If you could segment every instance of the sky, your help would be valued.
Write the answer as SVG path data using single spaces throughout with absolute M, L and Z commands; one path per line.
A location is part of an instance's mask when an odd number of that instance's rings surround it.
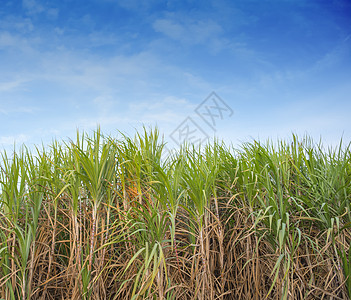
M 103 133 L 118 137 L 121 132 L 133 136 L 137 129 L 158 127 L 170 147 L 176 147 L 183 142 L 195 143 L 215 137 L 235 145 L 255 139 L 290 139 L 293 132 L 301 137 L 306 134 L 329 145 L 337 145 L 341 138 L 347 143 L 351 141 L 351 2 L 347 0 L 169 0 L 58 0 L 2 0 L 0 4 L 0 149 L 8 150 L 23 143 L 29 146 L 50 143 L 53 139 L 66 140 L 75 137 L 77 130 L 92 133 L 99 125 Z

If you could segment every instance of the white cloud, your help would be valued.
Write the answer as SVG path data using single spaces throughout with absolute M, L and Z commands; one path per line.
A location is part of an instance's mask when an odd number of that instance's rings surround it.
M 37 107 L 31 106 L 20 106 L 16 105 L 19 103 L 13 103 L 12 105 L 6 104 L 5 103 L 5 108 L 3 103 L 2 107 L 0 104 L 0 114 L 3 114 L 9 116 L 14 113 L 21 113 L 28 114 L 32 114 L 41 110 Z
M 0 49 L 6 50 L 10 50 L 8 54 L 13 55 L 14 51 L 19 52 L 23 54 L 28 54 L 32 55 L 35 48 L 38 44 L 40 42 L 40 38 L 28 38 L 23 35 L 14 33 L 7 31 L 4 31 L 0 32 Z M 22 55 L 21 57 L 17 57 L 15 62 L 23 58 Z M 5 60 L 6 63 L 6 58 L 3 54 L 1 60 Z
M 44 11 L 44 7 L 39 3 L 35 0 L 23 0 L 22 3 L 23 7 L 27 10 L 29 14 L 36 14 L 40 13 Z
M 260 88 L 277 90 L 290 84 L 299 85 L 304 85 L 307 81 L 311 81 L 314 78 L 322 75 L 329 74 L 335 71 L 337 75 L 337 70 L 342 64 L 347 62 L 350 60 L 351 42 L 346 38 L 323 55 L 323 56 L 316 60 L 299 68 L 292 66 L 288 68 L 282 68 L 267 61 L 257 61 L 264 68 L 255 68 L 255 90 Z M 330 77 L 331 81 L 334 77 Z
M 58 16 L 59 12 L 58 8 L 48 6 L 46 2 L 44 5 L 42 1 L 34 0 L 22 0 L 22 5 L 23 7 L 26 11 L 28 15 L 32 16 L 40 14 L 45 14 L 48 19 L 52 20 L 56 20 Z
M 116 45 L 118 42 L 119 41 L 117 37 L 114 33 L 108 33 L 100 31 L 93 31 L 93 32 L 89 34 L 89 42 L 90 46 L 97 47 L 109 45 Z
M 54 29 L 55 33 L 61 36 L 65 33 L 65 29 L 64 28 L 56 27 Z
M 20 80 L 15 80 L 11 81 L 5 82 L 0 82 L 0 92 L 7 92 L 18 88 L 24 81 Z
M 24 34 L 26 34 L 33 31 L 34 30 L 34 26 L 30 18 L 24 17 L 14 16 L 8 15 L 10 16 L 3 16 L 1 20 L 0 21 L 0 27 L 4 30 L 11 31 L 15 31 Z
M 53 20 L 57 19 L 59 13 L 59 9 L 55 8 L 49 8 L 46 12 L 49 19 Z
M 350 59 L 350 56 L 351 44 L 346 37 L 341 43 L 337 45 L 323 56 L 320 60 L 316 61 L 315 65 L 313 67 L 313 71 L 318 72 L 323 71 L 338 64 L 346 59 Z
M 117 99 L 115 98 L 111 95 L 105 95 L 100 95 L 92 100 L 99 117 L 105 117 L 116 111 L 116 106 L 118 103 Z
M 145 11 L 151 8 L 154 4 L 158 2 L 158 0 L 150 0 L 146 1 L 134 0 L 104 0 L 102 1 L 111 2 L 117 2 L 119 6 L 120 6 L 126 9 L 138 12 L 143 11 Z
M 0 136 L 0 145 L 4 147 L 12 146 L 16 144 L 21 144 L 29 140 L 30 137 L 28 135 L 22 134 L 17 134 L 19 135 L 11 136 Z
M 160 19 L 155 21 L 153 25 L 154 29 L 158 32 L 160 32 L 176 40 L 180 40 L 184 38 L 186 30 L 185 30 L 184 26 L 181 25 L 171 20 L 164 19 Z
M 116 55 L 112 57 L 103 57 L 73 50 L 62 49 L 58 51 L 36 51 L 29 55 L 32 64 L 36 66 L 27 77 L 28 70 L 16 70 L 18 80 L 9 73 L 14 79 L 0 85 L 0 97 L 8 91 L 12 92 L 11 96 L 13 100 L 11 107 L 0 107 L 3 113 L 7 113 L 6 117 L 10 117 L 17 100 L 22 104 L 16 112 L 26 113 L 27 122 L 37 123 L 35 114 L 42 104 L 46 115 L 39 123 L 41 128 L 45 128 L 47 133 L 37 133 L 37 129 L 31 129 L 28 125 L 28 132 L 35 137 L 30 138 L 30 142 L 39 143 L 41 138 L 48 143 L 54 129 L 59 137 L 73 136 L 77 127 L 83 130 L 94 130 L 99 123 L 104 131 L 109 131 L 118 129 L 128 131 L 143 124 L 158 125 L 170 130 L 195 107 L 190 100 L 194 100 L 194 95 L 201 97 L 200 102 L 210 90 L 207 83 L 198 76 L 193 75 L 189 72 L 185 73 L 180 67 L 167 64 L 160 58 L 149 52 L 143 52 L 133 55 Z M 21 78 L 26 78 L 31 82 L 26 85 L 27 90 L 23 90 Z M 37 92 L 40 100 L 33 100 Z M 29 103 L 39 108 L 31 108 Z M 4 77 L 11 77 L 4 72 Z M 52 118 L 47 116 L 52 113 Z
M 191 102 L 184 98 L 179 98 L 172 96 L 167 96 L 163 98 L 155 100 L 156 99 L 151 99 L 148 101 L 139 101 L 135 103 L 130 103 L 129 107 L 131 111 L 144 111 L 166 110 L 164 109 L 171 110 L 178 110 L 180 109 L 184 111 L 195 108 L 194 104 L 191 103 Z
M 18 45 L 18 39 L 13 35 L 8 32 L 1 32 L 0 35 L 0 48 L 12 47 Z
M 223 29 L 217 23 L 211 20 L 188 20 L 186 19 L 182 21 L 175 20 L 168 18 L 164 19 L 159 19 L 154 22 L 153 25 L 154 30 L 164 34 L 172 39 L 188 44 L 202 44 L 207 42 L 211 40 L 216 40 L 221 33 Z

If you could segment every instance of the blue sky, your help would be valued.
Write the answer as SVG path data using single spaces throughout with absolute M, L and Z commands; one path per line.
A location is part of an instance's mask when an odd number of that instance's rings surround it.
M 64 139 L 75 136 L 77 128 L 90 132 L 100 125 L 104 133 L 115 135 L 120 131 L 132 134 L 143 126 L 157 126 L 171 144 L 180 136 L 174 133 L 190 120 L 187 127 L 192 133 L 195 127 L 207 136 L 215 136 L 235 144 L 255 138 L 290 138 L 292 132 L 302 135 L 307 133 L 316 139 L 322 138 L 326 144 L 335 145 L 342 135 L 346 142 L 351 141 L 351 2 L 346 0 L 209 0 L 200 1 L 74 0 L 49 1 L 39 0 L 4 1 L 0 5 L 0 148 L 11 149 L 14 143 L 31 145 L 50 142 L 53 138 Z M 223 114 L 206 100 L 211 92 L 215 93 L 232 113 L 228 110 Z M 213 109 L 212 116 L 216 118 L 215 126 L 210 127 L 203 115 L 196 113 L 198 106 Z

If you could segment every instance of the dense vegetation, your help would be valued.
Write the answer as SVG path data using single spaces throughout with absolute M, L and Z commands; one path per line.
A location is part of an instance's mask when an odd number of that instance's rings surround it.
M 139 134 L 134 138 L 123 136 L 118 139 L 103 136 L 98 130 L 91 136 L 78 134 L 75 142 L 53 142 L 51 146 L 32 153 L 24 148 L 11 155 L 3 154 L 0 165 L 0 299 L 241 299 L 348 299 L 351 294 L 350 228 L 351 222 L 351 157 L 349 147 L 325 150 L 308 138 L 300 140 L 294 135 L 290 142 L 281 141 L 275 144 L 255 142 L 243 144 L 238 151 L 217 142 L 207 145 L 202 150 L 187 146 L 166 159 L 162 159 L 163 145 L 156 130 Z

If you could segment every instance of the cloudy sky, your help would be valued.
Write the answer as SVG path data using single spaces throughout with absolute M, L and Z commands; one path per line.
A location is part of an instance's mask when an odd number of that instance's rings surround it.
M 326 144 L 336 144 L 343 135 L 345 141 L 351 141 L 351 5 L 349 0 L 169 0 L 59 0 L 2 0 L 0 6 L 0 148 L 10 149 L 14 143 L 31 145 L 50 142 L 53 138 L 64 139 L 74 136 L 77 129 L 91 132 L 100 125 L 104 133 L 115 135 L 120 131 L 131 135 L 143 126 L 157 126 L 171 144 L 186 139 L 199 139 L 216 136 L 234 144 L 254 138 L 289 138 L 292 132 L 302 135 L 308 134 L 317 139 L 322 138 Z

